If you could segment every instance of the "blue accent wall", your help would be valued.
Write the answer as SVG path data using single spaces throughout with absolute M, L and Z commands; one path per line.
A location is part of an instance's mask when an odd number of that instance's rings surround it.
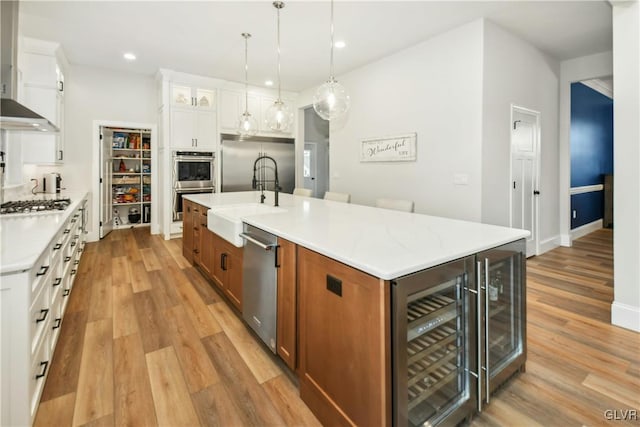
M 571 187 L 594 185 L 603 183 L 603 175 L 613 173 L 613 100 L 588 87 L 581 83 L 572 83 L 571 88 L 571 136 L 570 140 L 571 160 Z M 571 196 L 571 210 L 577 212 L 577 217 L 571 219 L 571 229 L 597 220 L 603 217 L 603 195 L 601 191 L 575 195 Z

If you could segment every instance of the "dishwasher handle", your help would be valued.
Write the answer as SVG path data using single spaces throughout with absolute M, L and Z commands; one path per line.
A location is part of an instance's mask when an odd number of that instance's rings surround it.
M 246 233 L 240 233 L 239 236 L 248 241 L 258 246 L 267 251 L 271 250 L 279 246 L 275 243 L 269 243 L 261 241 L 260 239 L 253 235 Z

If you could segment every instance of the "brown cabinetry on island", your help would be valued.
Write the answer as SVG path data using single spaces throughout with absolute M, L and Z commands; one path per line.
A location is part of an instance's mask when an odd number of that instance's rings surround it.
M 199 267 L 204 276 L 212 280 L 238 310 L 242 310 L 242 265 L 243 249 L 234 246 L 211 231 L 207 228 L 207 216 L 208 208 L 185 199 L 183 205 L 183 256 L 192 264 Z
M 388 282 L 374 277 L 302 247 L 298 247 L 299 316 L 300 396 L 324 425 L 349 425 L 376 426 L 391 425 L 390 326 L 389 312 L 390 302 L 390 288 Z

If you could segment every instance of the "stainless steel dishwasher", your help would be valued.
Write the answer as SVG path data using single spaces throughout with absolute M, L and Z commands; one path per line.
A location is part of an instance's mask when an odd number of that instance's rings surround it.
M 275 354 L 276 350 L 277 285 L 278 249 L 277 236 L 250 225 L 244 224 L 244 232 L 239 235 L 247 241 L 244 247 L 243 262 L 243 318 Z

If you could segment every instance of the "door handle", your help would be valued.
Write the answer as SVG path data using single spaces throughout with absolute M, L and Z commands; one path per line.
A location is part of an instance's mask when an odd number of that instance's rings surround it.
M 540 195 L 540 191 L 536 190 L 534 190 L 533 193 L 535 195 Z

